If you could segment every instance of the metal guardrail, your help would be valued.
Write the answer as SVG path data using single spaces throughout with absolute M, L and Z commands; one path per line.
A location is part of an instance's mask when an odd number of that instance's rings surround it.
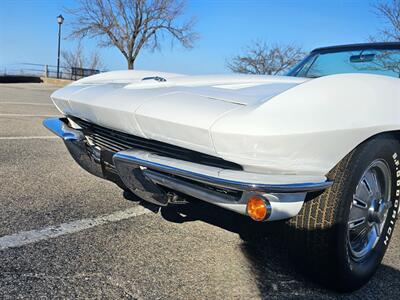
M 100 73 L 100 71 L 95 69 L 91 69 L 75 67 L 71 67 L 71 80 L 77 80 L 77 79 L 93 75 Z
M 54 65 L 27 63 L 10 64 L 2 70 L 0 68 L 0 76 L 5 76 L 9 75 L 16 76 L 31 76 L 40 77 L 57 78 L 57 66 Z M 69 68 L 71 67 L 60 66 L 59 78 L 62 79 L 75 80 L 92 75 L 97 74 L 101 72 L 100 70 L 90 69 L 75 67 Z

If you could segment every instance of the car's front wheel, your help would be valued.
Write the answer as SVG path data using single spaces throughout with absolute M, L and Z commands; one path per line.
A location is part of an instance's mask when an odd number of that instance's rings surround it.
M 335 182 L 330 188 L 320 195 L 316 196 L 311 195 L 304 205 L 299 215 L 289 221 L 290 246 L 291 253 L 310 275 L 335 289 L 343 291 L 351 291 L 357 289 L 366 283 L 372 276 L 380 264 L 387 248 L 394 229 L 399 206 L 400 186 L 400 143 L 389 135 L 381 135 L 364 142 L 342 160 L 327 176 Z

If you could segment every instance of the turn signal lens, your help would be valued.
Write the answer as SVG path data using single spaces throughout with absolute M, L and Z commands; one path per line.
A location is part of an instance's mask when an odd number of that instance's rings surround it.
M 253 196 L 248 200 L 247 205 L 247 213 L 253 220 L 258 221 L 262 221 L 266 219 L 270 213 L 269 210 L 269 205 L 267 205 L 266 200 L 259 196 Z

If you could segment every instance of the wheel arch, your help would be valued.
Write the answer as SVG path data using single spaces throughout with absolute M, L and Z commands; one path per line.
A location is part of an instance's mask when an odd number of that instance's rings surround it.
M 372 140 L 378 138 L 383 138 L 392 139 L 397 141 L 400 142 L 400 127 L 399 129 L 384 131 L 377 133 L 374 134 L 365 139 L 357 144 L 340 159 L 337 164 L 334 165 L 329 171 L 326 175 L 328 178 L 328 174 L 339 164 L 342 159 L 354 151 L 355 151 L 360 148 L 363 144 L 367 143 Z M 399 147 L 399 151 L 400 153 L 400 149 Z

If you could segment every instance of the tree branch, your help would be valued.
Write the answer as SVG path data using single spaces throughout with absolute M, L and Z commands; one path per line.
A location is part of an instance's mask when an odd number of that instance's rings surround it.
M 300 47 L 292 45 L 274 45 L 270 46 L 263 42 L 257 41 L 252 45 L 247 47 L 244 54 L 235 56 L 227 63 L 227 67 L 232 71 L 236 73 L 255 74 L 261 74 L 274 75 L 281 74 L 300 61 L 305 55 L 304 51 Z
M 99 46 L 106 47 L 115 46 L 123 55 L 127 61 L 129 68 L 133 68 L 135 61 L 143 48 L 147 48 L 151 50 L 160 49 L 160 41 L 166 37 L 170 37 L 172 41 L 176 41 L 186 48 L 191 48 L 199 37 L 197 33 L 192 30 L 196 21 L 192 18 L 187 21 L 180 20 L 183 16 L 185 8 L 185 0 L 79 0 L 79 8 L 66 10 L 72 16 L 74 20 L 71 24 L 71 32 L 70 37 L 75 38 L 95 38 L 99 40 Z

